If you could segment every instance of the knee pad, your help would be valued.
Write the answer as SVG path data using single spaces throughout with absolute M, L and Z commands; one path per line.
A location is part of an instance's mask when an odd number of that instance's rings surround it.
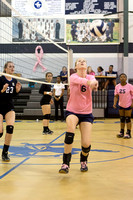
M 82 146 L 82 151 L 85 153 L 89 153 L 91 149 L 91 144 L 90 146 L 86 148 Z
M 0 134 L 0 139 L 3 135 L 3 132 L 1 133 Z
M 49 120 L 51 115 L 49 114 L 45 114 L 47 115 L 43 115 L 43 119 Z
M 6 128 L 6 132 L 9 134 L 13 134 L 13 132 L 14 126 L 10 125 L 7 125 Z
M 131 117 L 126 117 L 126 123 L 132 122 L 131 121 Z
M 120 118 L 120 122 L 123 123 L 125 123 L 125 118 L 126 120 L 125 116 L 121 116 Z
M 64 142 L 67 144 L 72 144 L 74 139 L 74 133 L 68 132 L 66 132 L 65 138 Z

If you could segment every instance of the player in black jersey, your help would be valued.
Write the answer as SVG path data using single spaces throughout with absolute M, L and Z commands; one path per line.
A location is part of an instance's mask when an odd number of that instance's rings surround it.
M 3 133 L 3 118 L 5 118 L 6 124 L 6 132 L 4 144 L 2 154 L 2 160 L 7 162 L 10 161 L 9 154 L 8 156 L 8 151 L 11 141 L 14 127 L 15 117 L 14 107 L 13 102 L 12 100 L 15 95 L 19 92 L 21 88 L 21 84 L 15 79 L 7 76 L 1 76 L 0 79 L 0 137 L 2 137 Z M 5 64 L 4 69 L 4 73 L 6 73 L 12 75 L 14 72 L 14 66 L 13 62 L 9 61 Z
M 54 132 L 49 129 L 49 122 L 51 114 L 51 104 L 53 104 L 52 94 L 52 90 L 53 86 L 50 84 L 42 84 L 39 91 L 40 94 L 43 94 L 43 98 L 42 96 L 40 103 L 42 109 L 43 117 L 43 135 L 46 134 L 51 134 Z M 54 75 L 50 72 L 47 72 L 46 75 L 46 81 L 50 83 L 51 83 L 53 76 Z

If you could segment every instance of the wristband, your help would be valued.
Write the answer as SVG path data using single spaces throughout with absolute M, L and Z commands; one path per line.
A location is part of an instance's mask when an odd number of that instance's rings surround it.
M 46 92 L 46 94 L 49 94 L 49 92 Z

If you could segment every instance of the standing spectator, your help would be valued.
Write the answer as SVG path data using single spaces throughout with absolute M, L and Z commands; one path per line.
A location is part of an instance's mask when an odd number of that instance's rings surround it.
M 127 81 L 127 77 L 126 74 L 122 73 L 120 76 L 120 83 L 115 86 L 115 91 L 114 96 L 115 94 L 113 107 L 116 109 L 116 104 L 118 100 L 118 96 L 119 98 L 119 104 L 118 102 L 119 107 L 120 123 L 120 129 L 121 129 L 119 134 L 117 134 L 118 139 L 119 138 L 130 139 L 131 137 L 131 116 L 133 105 L 133 85 L 130 84 L 125 81 Z M 127 125 L 127 131 L 124 137 L 124 134 L 125 122 Z
M 63 83 L 66 83 L 67 81 L 67 76 L 68 74 L 67 69 L 64 65 L 62 68 L 62 71 L 60 73 L 61 79 Z
M 59 20 L 56 20 L 55 31 L 55 38 L 58 39 L 60 38 L 59 34 L 60 32 L 61 24 L 60 26 Z
M 8 153 L 13 133 L 15 118 L 15 114 L 13 102 L 13 97 L 19 92 L 21 88 L 21 84 L 15 79 L 11 77 L 5 76 L 1 76 L 0 79 L 0 139 L 3 135 L 3 120 L 5 117 L 6 125 L 6 132 L 4 144 L 2 154 L 2 160 L 7 162 L 11 161 L 10 160 Z M 14 72 L 14 64 L 10 61 L 9 61 L 5 64 L 4 69 L 4 73 L 12 75 Z
M 79 124 L 81 135 L 81 142 L 82 150 L 80 155 L 81 169 L 80 167 L 81 172 L 85 172 L 88 171 L 87 162 L 88 156 L 91 149 L 91 142 L 90 140 L 92 127 L 93 119 L 94 119 L 92 113 L 92 98 L 91 94 L 93 89 L 97 91 L 98 83 L 95 79 L 94 76 L 88 75 L 86 74 L 87 68 L 87 64 L 85 59 L 83 58 L 78 58 L 76 62 L 76 68 L 77 72 L 71 75 L 70 78 L 70 97 L 67 106 L 66 115 L 67 131 L 65 137 L 63 160 L 63 163 L 60 170 L 58 171 L 61 173 L 65 173 L 65 174 L 69 172 L 69 170 L 71 158 L 72 145 L 74 140 L 75 131 L 77 124 Z
M 61 76 L 57 76 L 57 83 L 58 84 L 54 85 L 53 94 L 54 98 L 55 110 L 55 119 L 57 122 L 58 118 L 58 108 L 60 105 L 61 117 L 61 121 L 64 121 L 64 110 L 63 106 L 64 98 L 63 100 L 64 91 L 65 87 L 64 86 L 61 82 Z
M 23 24 L 21 20 L 20 20 L 18 24 L 18 31 L 19 29 L 18 34 L 18 38 L 21 39 L 22 39 L 23 33 Z
M 39 93 L 43 95 L 43 97 L 41 99 L 40 104 L 42 109 L 43 117 L 43 134 L 42 132 L 43 136 L 45 134 L 51 134 L 54 132 L 49 129 L 49 124 L 51 113 L 51 104 L 53 104 L 52 95 L 52 85 L 50 84 L 42 84 L 40 88 Z M 47 72 L 46 75 L 46 81 L 49 83 L 51 83 L 53 76 L 54 75 L 50 72 Z

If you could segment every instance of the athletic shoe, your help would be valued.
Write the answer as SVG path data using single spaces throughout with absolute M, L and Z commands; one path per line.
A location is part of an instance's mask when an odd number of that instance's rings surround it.
M 52 134 L 54 132 L 48 128 L 48 134 Z
M 9 162 L 10 160 L 8 153 L 2 153 L 2 161 Z
M 83 162 L 81 162 L 81 166 L 80 170 L 81 172 L 85 172 L 88 171 L 87 162 L 85 161 Z
M 42 134 L 44 135 L 49 134 L 49 130 L 45 130 L 47 131 L 43 131 Z
M 116 135 L 118 138 L 123 138 L 124 137 L 124 133 L 120 133 Z
M 131 138 L 131 134 L 126 133 L 126 135 L 122 138 L 126 139 L 130 139 Z
M 69 166 L 65 164 L 62 164 L 61 169 L 60 168 L 59 173 L 62 173 L 67 174 L 69 171 Z

